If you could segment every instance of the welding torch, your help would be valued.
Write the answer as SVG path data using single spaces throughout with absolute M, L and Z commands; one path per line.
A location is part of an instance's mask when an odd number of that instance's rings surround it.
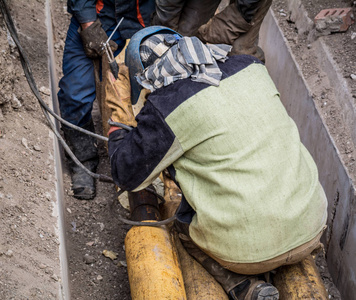
M 109 47 L 109 42 L 118 28 L 122 22 L 124 18 L 125 17 L 122 17 L 113 31 L 105 43 L 103 43 L 102 48 L 105 52 L 108 58 L 109 62 L 110 69 L 116 80 L 118 77 L 118 75 L 119 67 L 116 61 L 113 53 L 110 46 Z

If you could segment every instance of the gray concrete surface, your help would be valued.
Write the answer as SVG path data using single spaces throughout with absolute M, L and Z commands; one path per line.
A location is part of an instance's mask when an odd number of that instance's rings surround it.
M 59 143 L 55 135 L 53 133 L 53 153 L 55 166 L 56 184 L 56 192 L 57 200 L 54 209 L 56 218 L 57 218 L 58 238 L 60 242 L 59 249 L 59 260 L 61 275 L 59 299 L 64 300 L 70 300 L 69 277 L 67 251 L 65 232 L 65 225 L 64 214 L 65 206 L 64 199 L 63 174 L 62 161 Z M 48 40 L 48 55 L 49 79 L 52 101 L 52 108 L 59 116 L 59 110 L 57 96 L 57 92 L 58 80 L 56 74 L 56 66 L 54 54 L 52 19 L 52 8 L 50 0 L 46 0 L 45 10 L 46 12 L 46 20 Z M 60 126 L 58 121 L 55 122 L 57 130 L 59 130 Z
M 307 34 L 309 42 L 313 42 L 316 52 L 320 54 L 317 56 L 320 69 L 326 74 L 335 94 L 335 96 L 342 111 L 341 115 L 345 124 L 350 124 L 351 128 L 356 128 L 356 110 L 355 101 L 353 100 L 351 91 L 346 82 L 342 74 L 342 72 L 334 62 L 333 56 L 330 52 L 326 44 L 321 37 L 317 39 L 314 23 L 308 16 L 308 15 L 300 0 L 287 0 L 288 6 L 291 13 L 290 19 L 295 23 L 299 35 Z M 356 130 L 352 130 L 351 133 L 353 143 L 356 147 Z
M 274 14 L 270 11 L 266 17 L 262 26 L 260 44 L 265 51 L 267 68 L 281 94 L 281 99 L 290 115 L 297 124 L 300 131 L 301 139 L 316 161 L 319 171 L 320 181 L 325 190 L 329 202 L 328 213 L 328 228 L 323 238 L 327 254 L 327 259 L 329 270 L 337 287 L 342 295 L 343 299 L 353 299 L 356 292 L 356 256 L 354 255 L 356 247 L 355 187 L 340 158 L 340 154 L 327 128 L 319 114 L 307 85 L 282 32 L 278 26 Z M 324 62 L 332 61 L 327 51 L 323 51 L 325 45 L 321 45 L 319 50 Z M 334 84 L 340 84 L 338 91 L 346 93 L 341 82 L 334 80 Z M 339 77 L 337 72 L 330 63 L 326 68 L 331 68 L 333 76 Z M 348 109 L 349 105 L 345 103 L 344 108 Z M 350 112 L 349 117 L 354 121 Z
M 321 54 L 318 56 L 319 64 L 321 68 L 328 76 L 329 82 L 333 84 L 333 90 L 335 94 L 335 98 L 339 100 L 339 104 L 342 110 L 342 114 L 343 120 L 345 124 L 350 124 L 350 128 L 356 128 L 356 110 L 355 101 L 353 100 L 351 92 L 341 72 L 335 64 L 332 55 L 329 50 L 327 46 L 322 39 L 318 39 L 315 43 L 316 51 Z M 354 146 L 356 146 L 356 130 L 352 130 L 351 135 Z

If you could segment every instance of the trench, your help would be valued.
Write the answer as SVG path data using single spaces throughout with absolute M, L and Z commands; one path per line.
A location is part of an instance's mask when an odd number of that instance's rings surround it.
M 298 126 L 302 141 L 312 155 L 319 169 L 320 180 L 329 201 L 328 218 L 328 227 L 324 240 L 326 244 L 328 267 L 335 283 L 342 295 L 343 299 L 353 299 L 356 289 L 356 258 L 353 254 L 356 247 L 356 218 L 351 214 L 355 209 L 355 188 L 345 167 L 342 162 L 339 152 L 329 132 L 316 107 L 310 91 L 297 64 L 271 10 L 266 17 L 261 29 L 260 44 L 265 51 L 267 68 L 281 95 L 281 99 L 287 110 Z M 65 201 L 63 181 L 63 160 L 58 143 L 55 138 L 54 147 L 54 153 L 56 164 L 57 185 L 58 225 L 60 241 L 60 253 L 62 286 L 61 297 L 67 300 L 71 299 L 72 289 L 70 282 L 68 257 L 70 253 L 67 247 L 65 219 Z M 50 6 L 51 0 L 46 0 L 48 35 L 50 59 L 49 63 L 50 67 L 53 108 L 58 112 L 56 95 L 58 82 L 56 77 Z

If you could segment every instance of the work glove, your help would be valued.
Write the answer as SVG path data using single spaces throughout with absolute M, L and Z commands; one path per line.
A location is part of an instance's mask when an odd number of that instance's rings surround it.
M 238 10 L 235 3 L 228 6 L 221 12 L 215 15 L 210 19 L 208 23 L 203 25 L 198 29 L 198 33 L 196 35 L 201 41 L 205 43 L 218 44 L 225 44 L 232 45 L 235 40 L 241 35 L 249 31 L 252 25 L 247 22 L 246 21 Z
M 108 37 L 106 33 L 102 27 L 101 23 L 98 18 L 93 24 L 81 31 L 79 33 L 82 40 L 85 53 L 88 57 L 93 59 L 101 57 L 105 53 L 105 49 L 103 48 L 103 44 L 107 41 Z M 110 40 L 109 45 L 113 52 L 117 50 L 118 46 L 114 41 Z
M 128 67 L 123 64 L 119 64 L 118 78 L 116 80 L 111 71 L 108 71 L 107 75 L 109 79 L 107 84 L 105 86 L 105 98 L 106 106 L 111 109 L 111 121 L 121 123 L 132 127 L 136 127 L 137 123 L 133 111 L 131 101 L 131 90 Z M 119 128 L 112 126 L 108 134 Z

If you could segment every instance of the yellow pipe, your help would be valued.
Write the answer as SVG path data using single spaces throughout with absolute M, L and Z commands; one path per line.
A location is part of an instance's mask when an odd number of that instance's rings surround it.
M 327 293 L 321 279 L 312 256 L 310 256 L 297 264 L 278 268 L 274 279 L 274 283 L 280 292 L 280 300 L 316 299 L 328 299 Z M 220 285 L 200 264 L 189 255 L 181 244 L 180 240 L 175 236 L 174 240 L 178 252 L 187 298 L 189 300 L 218 299 L 229 299 Z M 167 218 L 173 215 L 181 200 L 181 192 L 174 182 L 162 173 L 161 179 L 164 183 L 165 189 L 165 203 L 161 211 L 163 218 Z
M 173 240 L 178 253 L 180 265 L 182 271 L 187 299 L 190 300 L 204 300 L 208 299 L 221 300 L 229 300 L 227 295 L 221 286 L 195 259 L 190 256 L 182 245 L 178 236 L 174 233 Z M 164 183 L 165 191 L 164 193 L 166 202 L 161 209 L 161 214 L 163 219 L 173 216 L 181 201 L 181 191 L 175 183 L 165 175 L 161 174 L 161 179 Z
M 313 257 L 310 255 L 302 261 L 296 264 L 285 266 L 278 268 L 273 281 L 279 292 L 280 296 L 280 300 L 294 300 L 305 299 L 324 300 L 328 299 L 328 295 L 314 261 Z
M 128 274 L 131 292 L 131 296 L 133 300 L 158 300 L 162 299 L 183 300 L 187 299 L 186 297 L 182 273 L 179 266 L 177 254 L 169 234 L 165 227 L 151 227 L 135 226 L 130 229 L 125 238 L 125 244 Z
M 198 263 L 195 259 L 190 256 L 184 248 L 180 241 L 178 236 L 175 234 L 175 244 L 179 255 L 179 259 L 183 275 L 185 288 L 187 297 L 188 300 L 204 300 L 208 299 L 221 300 L 229 300 L 227 295 L 219 283 L 215 280 L 213 276 L 208 273 L 201 264 Z

